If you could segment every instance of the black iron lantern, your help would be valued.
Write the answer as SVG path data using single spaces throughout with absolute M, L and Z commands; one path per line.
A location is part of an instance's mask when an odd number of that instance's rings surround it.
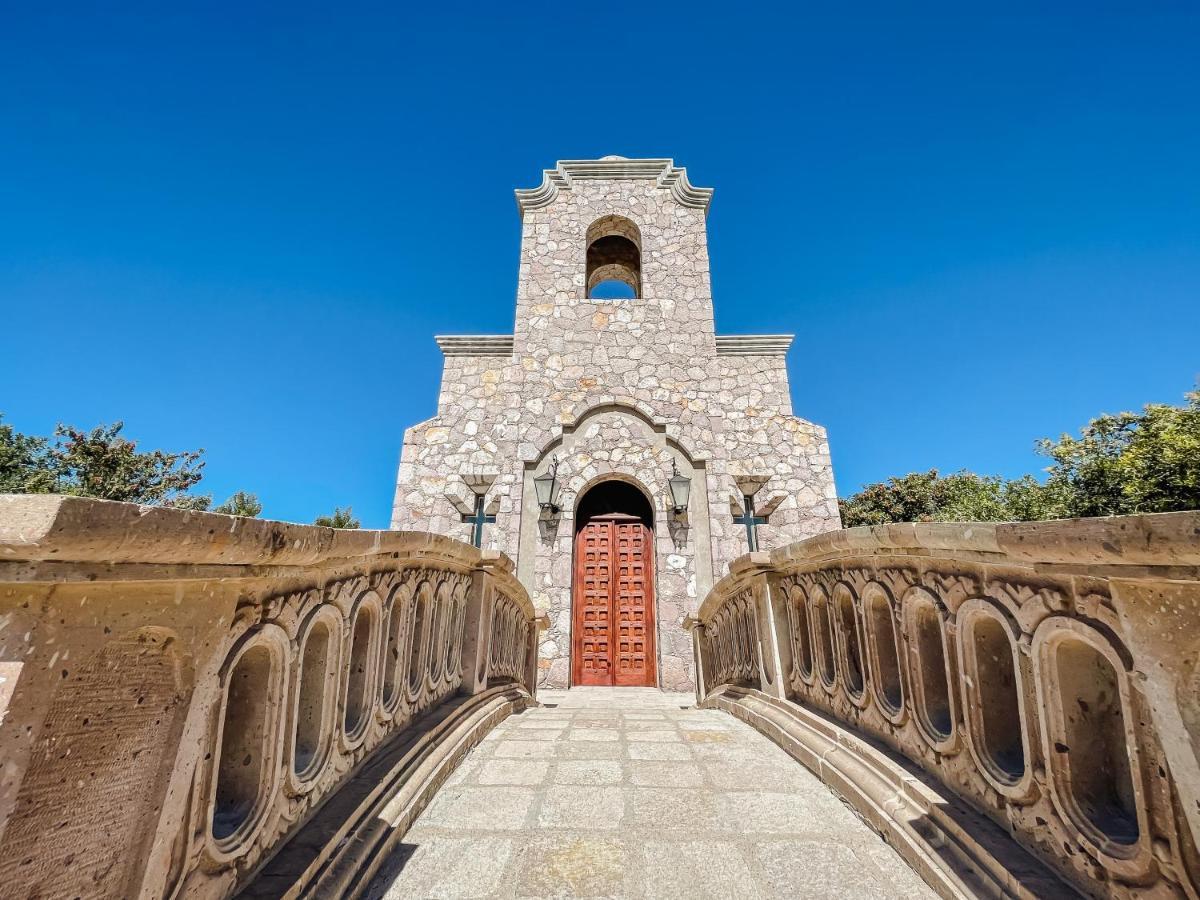
M 675 460 L 673 460 L 673 474 L 668 483 L 673 505 L 673 511 L 676 516 L 680 516 L 687 508 L 690 497 L 691 479 L 679 473 Z
M 554 456 L 548 472 L 534 478 L 534 485 L 539 507 L 544 512 L 558 513 L 559 509 L 557 503 L 560 486 L 557 481 L 558 459 Z

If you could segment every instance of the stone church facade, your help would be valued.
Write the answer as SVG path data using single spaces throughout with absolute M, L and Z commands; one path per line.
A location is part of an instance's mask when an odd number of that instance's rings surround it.
M 695 680 L 691 639 L 682 622 L 752 541 L 765 550 L 841 526 L 825 429 L 793 415 L 785 356 L 791 335 L 716 336 L 705 223 L 713 190 L 694 187 L 670 159 L 560 161 L 537 188 L 516 191 L 523 225 L 513 334 L 436 338 L 445 358 L 436 416 L 406 430 L 396 489 L 392 528 L 436 532 L 502 551 L 514 559 L 536 608 L 551 618 L 540 649 L 540 683 L 557 688 L 579 683 L 654 683 L 664 689 L 690 690 Z M 677 474 L 691 480 L 687 507 L 677 511 L 668 481 Z M 605 282 L 624 282 L 632 299 L 599 299 L 592 295 Z M 539 504 L 534 479 L 554 476 L 554 504 Z M 632 665 L 645 681 L 620 681 L 620 666 Z

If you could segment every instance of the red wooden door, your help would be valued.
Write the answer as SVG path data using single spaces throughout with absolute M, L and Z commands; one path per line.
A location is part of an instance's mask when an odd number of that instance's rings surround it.
M 635 517 L 613 514 L 592 518 L 579 532 L 576 539 L 575 558 L 573 633 L 573 684 L 580 685 L 654 686 L 656 682 L 656 657 L 654 647 L 653 541 L 651 530 Z

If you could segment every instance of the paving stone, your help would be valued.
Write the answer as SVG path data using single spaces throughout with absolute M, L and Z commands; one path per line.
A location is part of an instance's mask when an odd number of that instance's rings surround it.
M 668 761 L 689 760 L 693 757 L 691 750 L 682 744 L 646 743 L 630 743 L 625 747 L 628 758 L 635 760 L 659 760 Z
M 545 782 L 550 762 L 537 760 L 497 758 L 486 761 L 478 773 L 477 783 L 481 785 L 535 785 Z
M 779 896 L 793 896 L 798 882 L 803 884 L 803 897 L 816 900 L 891 900 L 891 886 L 878 877 L 872 867 L 865 866 L 852 850 L 830 841 L 800 840 L 758 842 L 754 851 L 765 881 Z M 933 896 L 926 887 L 925 897 Z
M 500 758 L 546 759 L 554 757 L 556 745 L 552 742 L 546 741 L 519 741 L 505 740 L 494 747 L 493 756 Z
M 931 900 L 933 893 L 893 850 L 812 774 L 753 729 L 719 711 L 675 709 L 677 698 L 647 690 L 573 689 L 557 698 L 574 715 L 555 740 L 513 740 L 514 729 L 538 731 L 531 713 L 509 720 L 502 737 L 475 748 L 414 824 L 373 885 L 368 900 L 449 897 L 542 898 L 568 897 L 659 898 L 682 900 L 697 898 L 907 898 Z M 569 740 L 572 731 L 602 731 L 616 740 Z M 687 735 L 720 733 L 725 741 L 687 741 Z M 638 735 L 670 733 L 675 741 L 637 740 Z M 664 717 L 661 721 L 630 718 L 643 710 Z
M 694 831 L 703 824 L 716 822 L 717 806 L 711 792 L 687 789 L 635 787 L 629 791 L 629 813 L 630 819 L 655 832 L 676 831 Z
M 553 779 L 555 784 L 586 785 L 608 785 L 621 783 L 623 775 L 622 763 L 617 760 L 564 760 L 557 763 Z
M 923 898 L 928 896 L 929 888 L 915 871 L 907 866 L 896 866 L 896 852 L 889 846 L 881 842 L 854 849 L 860 859 L 869 859 L 881 878 L 892 887 L 892 896 L 907 898 Z
M 532 839 L 522 850 L 519 867 L 510 892 L 503 895 L 521 898 L 586 898 L 625 896 L 624 883 L 630 869 L 630 851 L 624 842 L 616 838 L 591 834 L 542 835 Z
M 815 804 L 807 797 L 791 793 L 745 791 L 743 792 L 718 794 L 719 819 L 727 829 L 742 833 L 787 833 L 810 834 L 826 831 L 833 825 L 826 817 L 834 811 L 823 804 Z
M 734 731 L 732 724 L 723 722 L 718 719 L 705 718 L 701 719 L 685 718 L 676 719 L 675 723 L 680 730 L 685 731 Z
M 565 729 L 555 729 L 551 730 L 543 729 L 526 728 L 522 729 L 515 729 L 509 732 L 506 736 L 506 740 L 531 741 L 547 741 L 552 742 L 558 739 L 565 733 Z
M 414 897 L 454 900 L 487 896 L 501 887 L 505 866 L 513 852 L 513 842 L 510 838 L 480 837 L 464 838 L 434 837 L 415 848 L 414 853 L 383 894 L 375 894 L 385 900 L 407 900 Z
M 722 841 L 677 841 L 650 840 L 642 848 L 645 897 L 666 900 L 705 898 L 724 900 L 754 900 L 764 896 L 754 882 L 754 877 L 739 848 Z
M 726 730 L 707 729 L 701 730 L 696 729 L 682 731 L 683 740 L 690 743 L 727 744 L 736 742 L 736 739 L 732 733 Z
M 513 830 L 522 828 L 527 814 L 535 798 L 534 792 L 528 788 L 505 787 L 459 787 L 451 790 L 449 794 L 440 795 L 428 812 L 432 823 L 443 829 Z
M 487 758 L 482 752 L 476 752 L 468 755 L 444 783 L 444 787 L 453 787 L 457 785 L 473 781 Z
M 554 785 L 546 790 L 536 824 L 544 828 L 613 829 L 619 828 L 624 817 L 625 793 L 618 787 L 572 786 L 562 786 Z
M 745 758 L 745 745 L 735 742 L 685 741 L 684 743 L 689 747 L 698 759 L 711 760 L 736 760 Z
M 633 720 L 626 718 L 622 720 L 620 727 L 625 734 L 642 732 L 661 731 L 673 728 L 673 723 L 668 720 L 662 718 L 650 720 Z
M 582 728 L 576 727 L 569 730 L 566 737 L 571 741 L 603 741 L 608 742 L 617 741 L 620 736 L 620 732 L 615 728 L 610 729 L 594 728 Z
M 694 762 L 688 762 L 634 760 L 629 762 L 630 768 L 630 782 L 636 786 L 659 787 L 698 787 L 704 783 L 703 772 Z
M 621 758 L 623 745 L 619 742 L 587 741 L 580 741 L 574 742 L 568 741 L 556 745 L 556 757 L 565 760 L 613 760 Z
M 663 730 L 653 730 L 651 731 L 631 731 L 626 734 L 626 739 L 632 743 L 675 743 L 680 741 L 680 735 L 674 730 L 669 731 Z
M 732 791 L 811 787 L 813 780 L 811 775 L 793 760 L 787 766 L 757 759 L 726 758 L 722 759 L 703 759 L 701 766 L 715 789 Z M 822 784 L 821 790 L 827 790 Z

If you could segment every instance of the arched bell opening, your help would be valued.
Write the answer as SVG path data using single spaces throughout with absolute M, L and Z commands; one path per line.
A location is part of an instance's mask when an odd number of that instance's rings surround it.
M 586 298 L 622 299 L 642 296 L 641 249 L 641 235 L 637 225 L 625 217 L 610 214 L 597 220 L 588 228 L 586 239 Z
M 612 478 L 596 484 L 582 494 L 576 503 L 572 610 L 571 667 L 573 685 L 657 686 L 657 676 L 653 508 L 646 494 L 634 484 Z

